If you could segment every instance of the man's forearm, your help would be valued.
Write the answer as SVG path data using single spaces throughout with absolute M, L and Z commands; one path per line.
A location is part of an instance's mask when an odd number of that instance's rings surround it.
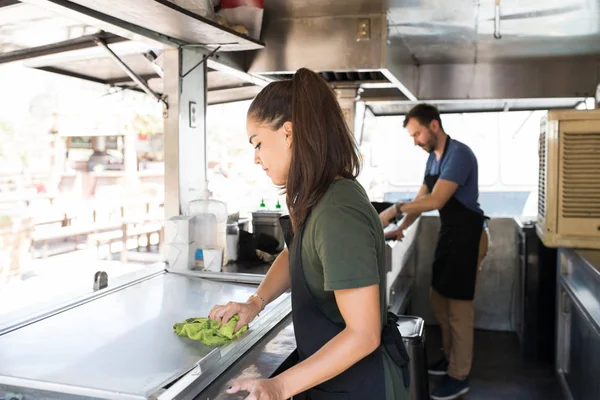
M 420 213 L 418 214 L 407 214 L 403 220 L 402 221 L 399 227 L 400 230 L 405 230 L 409 228 L 416 220 L 420 215 Z
M 412 214 L 419 215 L 424 212 L 430 211 L 434 210 L 439 209 L 440 205 L 438 201 L 434 197 L 430 195 L 424 195 L 419 198 L 407 203 L 402 203 L 400 207 L 401 212 L 408 215 Z

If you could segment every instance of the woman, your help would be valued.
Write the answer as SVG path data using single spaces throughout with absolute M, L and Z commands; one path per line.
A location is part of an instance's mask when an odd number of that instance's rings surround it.
M 287 399 L 293 396 L 315 399 L 407 399 L 406 366 L 398 357 L 392 359 L 382 344 L 382 330 L 389 326 L 385 304 L 385 247 L 382 225 L 364 190 L 356 180 L 360 168 L 356 145 L 332 90 L 320 76 L 306 69 L 299 69 L 291 80 L 272 82 L 260 92 L 249 108 L 247 119 L 247 132 L 250 143 L 255 149 L 255 163 L 259 164 L 275 184 L 285 189 L 294 235 L 293 244 L 278 256 L 256 293 L 244 303 L 232 303 L 212 308 L 210 319 L 226 322 L 237 313 L 240 317 L 236 330 L 253 320 L 266 305 L 291 288 L 292 312 L 299 359 L 298 364 L 274 378 L 234 382 L 227 393 L 250 392 L 248 399 L 263 400 Z M 404 348 L 401 339 L 395 343 L 402 352 Z

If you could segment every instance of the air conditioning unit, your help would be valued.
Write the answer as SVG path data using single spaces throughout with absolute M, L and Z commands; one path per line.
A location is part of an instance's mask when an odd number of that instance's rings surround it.
M 546 247 L 563 247 L 600 249 L 600 110 L 581 111 L 577 110 L 556 110 L 548 112 L 542 119 L 539 142 L 539 176 L 537 233 Z

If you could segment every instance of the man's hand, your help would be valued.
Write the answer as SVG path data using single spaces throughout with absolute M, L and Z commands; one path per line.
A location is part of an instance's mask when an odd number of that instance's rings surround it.
M 386 233 L 385 236 L 386 239 L 393 239 L 401 242 L 404 237 L 404 230 L 402 229 L 397 229 Z

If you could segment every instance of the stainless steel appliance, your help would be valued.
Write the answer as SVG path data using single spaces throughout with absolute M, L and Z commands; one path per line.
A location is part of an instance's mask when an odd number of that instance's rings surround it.
M 600 251 L 584 250 L 560 249 L 558 262 L 559 280 L 557 287 L 558 302 L 557 317 L 556 367 L 565 396 L 568 400 L 597 400 L 600 396 L 600 380 L 597 375 L 600 370 Z
M 556 266 L 557 250 L 544 246 L 536 233 L 535 221 L 516 219 L 518 228 L 517 243 L 520 270 L 519 275 L 516 311 L 517 309 L 516 329 L 521 345 L 521 352 L 524 358 L 545 363 L 552 363 L 554 359 L 555 331 Z
M 279 251 L 283 251 L 285 244 L 285 242 L 282 229 L 280 225 L 279 218 L 284 215 L 282 212 L 272 211 L 258 211 L 252 213 L 253 234 L 263 233 L 273 237 L 278 241 L 279 245 L 277 249 Z

